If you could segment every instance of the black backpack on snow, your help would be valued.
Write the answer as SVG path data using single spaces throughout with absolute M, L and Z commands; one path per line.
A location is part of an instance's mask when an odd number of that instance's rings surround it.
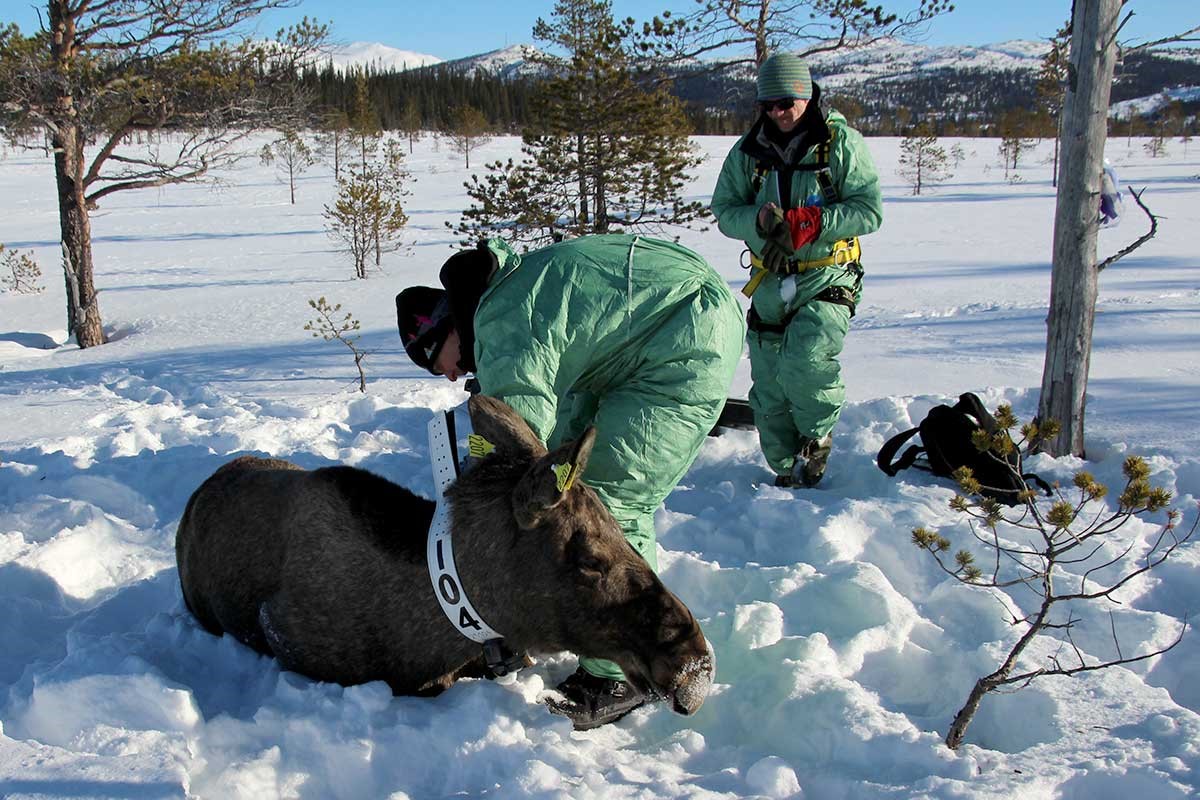
M 989 452 L 981 452 L 972 441 L 973 434 L 981 428 L 991 434 L 998 428 L 996 420 L 984 407 L 979 398 L 974 393 L 963 393 L 954 406 L 940 405 L 934 407 L 917 427 L 898 434 L 886 442 L 878 454 L 877 465 L 890 476 L 895 476 L 899 470 L 914 467 L 927 470 L 938 476 L 950 478 L 959 467 L 969 467 L 982 487 L 981 494 L 1008 505 L 1015 505 L 1021 502 L 1017 495 L 1025 489 L 1027 481 L 1035 483 L 1050 495 L 1050 487 L 1035 473 L 1018 474 L 1019 462 L 1016 451 L 1005 457 Z M 912 445 L 893 463 L 896 454 L 905 443 L 919 432 L 922 445 Z M 916 461 L 924 453 L 924 463 Z

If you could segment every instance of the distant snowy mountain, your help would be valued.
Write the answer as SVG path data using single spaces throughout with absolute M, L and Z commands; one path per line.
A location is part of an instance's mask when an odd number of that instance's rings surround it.
M 855 100 L 868 115 L 880 116 L 902 107 L 916 114 L 943 114 L 967 118 L 992 115 L 1009 108 L 1027 106 L 1034 90 L 1033 81 L 1050 46 L 1047 41 L 1015 40 L 980 46 L 929 46 L 888 37 L 858 50 L 812 54 L 809 59 L 815 77 L 828 97 Z M 1157 50 L 1128 57 L 1119 71 L 1113 92 L 1114 116 L 1126 116 L 1131 108 L 1140 114 L 1151 113 L 1160 105 L 1174 99 L 1194 104 L 1200 81 L 1200 49 L 1177 48 Z M 331 62 L 341 70 L 350 65 L 371 65 L 382 70 L 441 65 L 468 73 L 482 70 L 505 79 L 536 77 L 543 69 L 531 59 L 539 51 L 530 44 L 518 44 L 468 57 L 449 60 L 379 44 L 359 42 L 336 50 Z M 747 65 L 713 73 L 711 62 L 680 68 L 675 83 L 676 94 L 690 102 L 712 108 L 740 109 L 752 102 L 753 68 Z
M 443 63 L 443 59 L 432 55 L 394 48 L 380 43 L 364 42 L 356 42 L 349 45 L 337 48 L 332 51 L 328 60 L 338 69 L 342 70 L 352 66 L 370 66 L 382 71 L 394 70 L 399 71 Z
M 531 76 L 540 72 L 542 68 L 531 62 L 531 57 L 539 52 L 537 48 L 527 44 L 518 44 L 485 53 L 443 62 L 446 66 L 469 72 L 481 70 L 506 79 Z
M 1110 106 L 1109 116 L 1116 119 L 1127 119 L 1132 115 L 1144 116 L 1153 114 L 1174 102 L 1189 104 L 1200 104 L 1200 86 L 1189 86 L 1167 89 L 1157 94 L 1114 103 Z
M 813 71 L 824 86 L 830 88 L 851 85 L 861 85 L 876 80 L 899 81 L 924 73 L 944 70 L 994 72 L 1036 72 L 1049 48 L 1049 43 L 1017 40 L 993 45 L 932 47 L 893 39 L 884 39 L 859 50 L 815 54 L 809 58 Z

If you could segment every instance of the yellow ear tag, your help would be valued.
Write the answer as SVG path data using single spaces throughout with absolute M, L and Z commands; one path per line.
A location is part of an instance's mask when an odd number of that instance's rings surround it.
M 560 493 L 569 490 L 573 484 L 577 472 L 573 464 L 568 463 L 560 465 L 552 465 L 551 468 L 555 475 L 557 489 Z
M 495 450 L 495 446 L 480 435 L 472 433 L 468 435 L 468 451 L 470 456 L 476 458 L 482 458 Z

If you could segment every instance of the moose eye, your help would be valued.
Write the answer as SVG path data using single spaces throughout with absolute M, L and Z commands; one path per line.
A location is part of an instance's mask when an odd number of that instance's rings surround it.
M 589 547 L 587 542 L 588 538 L 587 532 L 583 530 L 575 530 L 568 544 L 568 553 L 569 561 L 573 567 L 584 573 L 589 573 L 589 577 L 599 577 L 605 572 L 606 568 L 605 562 Z

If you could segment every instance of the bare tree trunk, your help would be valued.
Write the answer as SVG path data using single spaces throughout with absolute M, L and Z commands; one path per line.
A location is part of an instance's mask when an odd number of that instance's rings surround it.
M 1044 442 L 1044 449 L 1055 455 L 1084 455 L 1084 413 L 1098 283 L 1096 263 L 1099 197 L 1110 95 L 1116 52 L 1115 38 L 1122 0 L 1075 0 L 1067 87 L 1063 115 L 1062 173 L 1057 193 L 1047 345 L 1038 416 L 1041 421 L 1055 420 L 1062 426 L 1058 436 Z
M 90 223 L 81 179 L 83 168 L 81 147 L 75 128 L 67 128 L 52 138 L 57 188 L 67 307 L 67 326 L 81 349 L 105 343 L 95 288 Z
M 55 98 L 56 125 L 51 134 L 57 189 L 67 307 L 67 325 L 81 349 L 101 344 L 105 341 L 94 285 L 94 271 L 91 236 L 84 182 L 84 140 L 78 125 L 75 100 L 69 91 L 64 91 Z M 67 3 L 62 0 L 55 0 L 48 4 L 51 38 L 51 52 L 55 70 L 64 75 L 70 72 L 75 54 L 75 20 Z
M 585 232 L 590 221 L 588 200 L 589 196 L 587 181 L 587 160 L 584 135 L 581 133 L 576 135 L 579 207 L 578 212 L 578 220 L 580 232 Z

